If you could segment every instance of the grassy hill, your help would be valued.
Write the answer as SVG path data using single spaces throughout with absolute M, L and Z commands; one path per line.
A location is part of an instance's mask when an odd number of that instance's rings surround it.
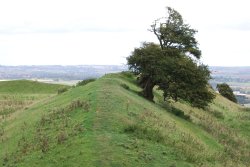
M 57 93 L 57 90 L 62 87 L 67 87 L 67 86 L 56 84 L 51 84 L 34 81 L 28 80 L 15 80 L 11 81 L 4 81 L 0 82 L 0 93 L 16 93 L 14 94 L 20 93 L 24 94 L 31 93 L 36 94 L 34 93 L 43 94 L 50 94 Z
M 122 166 L 146 166 L 150 167 L 155 166 L 223 166 L 248 166 L 250 162 L 250 111 L 225 99 L 218 95 L 210 108 L 205 111 L 193 108 L 184 102 L 163 102 L 161 96 L 161 92 L 155 89 L 155 103 L 149 102 L 137 94 L 141 90 L 135 83 L 134 77 L 127 73 L 120 73 L 107 75 L 95 81 L 83 86 L 73 88 L 66 92 L 55 96 L 50 96 L 30 106 L 15 113 L 15 117 L 1 120 L 0 129 L 0 143 L 1 157 L 0 164 L 4 166 L 38 166 L 111 166 L 115 167 Z M 2 85 L 0 90 L 5 90 Z
M 16 80 L 12 81 L 6 81 L 0 82 L 0 128 L 3 128 L 3 123 L 5 123 L 7 119 L 9 121 L 18 118 L 16 113 L 20 112 L 25 109 L 27 109 L 33 105 L 43 100 L 49 100 L 49 98 L 56 95 L 58 91 L 58 89 L 67 88 L 68 88 L 68 86 L 52 84 L 49 84 L 32 81 L 26 80 Z M 1 132 L 0 135 L 1 137 Z

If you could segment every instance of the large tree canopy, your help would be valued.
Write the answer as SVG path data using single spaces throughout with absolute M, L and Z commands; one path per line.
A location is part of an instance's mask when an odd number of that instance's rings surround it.
M 163 23 L 161 19 L 156 20 L 152 26 L 152 31 L 158 38 L 160 45 L 152 43 L 145 43 L 139 48 L 135 48 L 131 55 L 127 58 L 129 67 L 131 69 L 137 74 L 139 74 L 139 81 L 140 85 L 143 89 L 143 94 L 148 100 L 153 100 L 153 88 L 157 85 L 164 93 L 164 99 L 168 99 L 171 98 L 175 100 L 182 99 L 189 102 L 196 107 L 203 108 L 207 106 L 209 102 L 211 102 L 214 96 L 208 89 L 208 81 L 210 78 L 210 72 L 208 67 L 198 62 L 201 55 L 201 53 L 197 45 L 197 42 L 194 37 L 195 30 L 191 29 L 189 25 L 183 23 L 181 15 L 176 11 L 171 8 L 167 8 L 168 12 L 168 16 L 165 18 Z

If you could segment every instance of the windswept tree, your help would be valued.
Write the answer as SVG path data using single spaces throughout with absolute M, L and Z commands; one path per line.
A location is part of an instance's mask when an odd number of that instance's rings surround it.
M 237 103 L 237 100 L 234 94 L 233 95 L 233 91 L 228 84 L 224 83 L 220 84 L 216 84 L 218 85 L 216 86 L 220 94 L 231 101 Z
M 156 36 L 160 44 L 148 43 L 144 42 L 140 48 L 135 48 L 131 55 L 127 59 L 129 67 L 134 72 L 139 75 L 139 85 L 143 88 L 142 95 L 153 102 L 153 88 L 157 85 L 164 93 L 164 99 L 168 99 L 171 98 L 175 100 L 183 99 L 184 100 L 191 103 L 194 107 L 204 108 L 213 100 L 214 96 L 208 88 L 208 81 L 210 78 L 210 72 L 207 67 L 199 62 L 201 56 L 201 52 L 198 47 L 198 43 L 194 37 L 196 30 L 190 28 L 189 24 L 184 24 L 183 20 L 180 14 L 173 9 L 168 7 L 167 9 L 168 13 L 167 17 L 156 20 L 152 26 L 152 31 Z

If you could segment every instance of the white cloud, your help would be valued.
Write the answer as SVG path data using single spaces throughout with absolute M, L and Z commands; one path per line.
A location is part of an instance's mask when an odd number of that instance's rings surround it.
M 250 62 L 249 56 L 250 50 L 248 45 L 250 37 L 250 15 L 248 14 L 250 2 L 246 0 L 208 0 L 204 1 L 196 0 L 191 0 L 187 1 L 183 0 L 169 0 L 169 5 L 173 7 L 180 12 L 186 21 L 194 28 L 198 30 L 197 38 L 200 44 L 203 55 L 202 59 L 205 64 L 221 66 L 250 66 L 249 62 Z
M 147 30 L 152 21 L 164 12 L 165 0 L 153 0 L 147 1 L 139 0 L 135 1 L 131 0 L 124 1 L 110 0 L 103 1 L 99 0 L 83 1 L 85 0 L 45 0 L 41 1 L 29 0 L 9 0 L 0 2 L 0 64 L 11 65 L 34 64 L 121 64 L 126 63 L 125 57 L 129 55 L 133 48 L 140 45 L 140 42 L 149 39 L 155 39 Z
M 20 32 L 28 30 L 32 31 L 39 30 L 61 30 L 59 29 L 68 30 L 95 29 L 142 29 L 140 28 L 146 29 L 148 25 L 154 19 L 162 14 L 160 11 L 164 11 L 165 4 L 164 0 L 152 0 L 148 1 L 138 0 L 137 1 L 129 0 L 125 1 L 109 0 L 104 1 L 100 0 L 93 0 L 89 1 L 79 0 L 45 0 L 41 1 L 27 0 L 17 1 L 19 0 L 11 0 L 9 1 L 0 2 L 0 23 L 1 27 L 0 30 L 11 31 L 15 28 L 17 32 Z
M 0 64 L 10 65 L 33 64 L 117 64 L 127 63 L 124 57 L 128 56 L 134 47 L 138 47 L 142 41 L 157 41 L 153 34 L 147 31 L 153 20 L 166 15 L 165 7 L 169 6 L 173 7 L 183 15 L 185 21 L 198 31 L 197 37 L 203 54 L 203 63 L 211 65 L 248 65 L 249 60 L 247 56 L 249 52 L 248 46 L 248 39 L 250 39 L 250 16 L 248 13 L 249 2 L 246 0 L 207 0 L 203 1 L 197 0 L 122 0 L 93 0 L 89 1 L 83 0 L 10 0 L 6 1 L 0 1 Z
M 2 62 L 12 65 L 29 64 L 27 65 L 38 64 L 51 64 L 49 65 L 58 64 L 121 64 L 125 63 L 125 57 L 127 57 L 133 49 L 135 47 L 141 45 L 138 41 L 143 41 L 145 37 L 152 35 L 148 32 L 144 33 L 132 32 L 116 32 L 118 33 L 110 32 L 71 32 L 69 33 L 49 33 L 21 34 L 9 35 L 1 36 L 0 45 L 3 48 L 0 48 L 2 53 L 4 52 L 5 56 L 1 55 Z

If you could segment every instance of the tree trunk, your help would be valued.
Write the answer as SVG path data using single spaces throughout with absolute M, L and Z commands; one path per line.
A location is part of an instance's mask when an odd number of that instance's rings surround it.
M 153 93 L 153 89 L 155 85 L 149 77 L 146 82 L 142 92 L 144 97 L 151 101 L 153 101 L 154 96 Z

